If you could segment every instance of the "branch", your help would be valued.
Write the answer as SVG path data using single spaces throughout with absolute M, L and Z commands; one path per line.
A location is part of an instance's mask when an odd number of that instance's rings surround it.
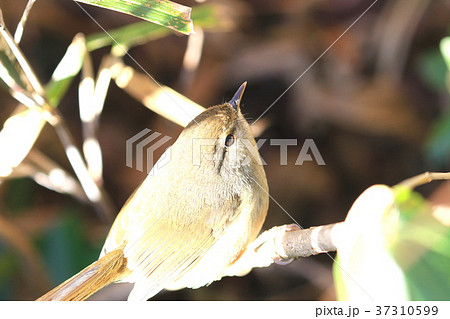
M 399 185 L 405 186 L 411 189 L 413 189 L 419 186 L 423 185 L 432 181 L 441 180 L 450 180 L 450 172 L 426 172 L 421 174 L 407 179 L 398 184 Z
M 282 264 L 289 263 L 294 259 L 335 251 L 337 250 L 335 240 L 342 232 L 344 228 L 344 222 L 338 223 L 304 229 L 295 224 L 274 227 L 261 234 L 253 243 L 249 245 L 246 251 L 227 271 L 225 276 L 242 276 L 248 273 L 252 268 L 259 267 L 266 267 L 275 262 Z
M 293 231 L 288 231 L 283 234 L 282 239 L 282 249 L 277 253 L 285 259 L 294 259 L 302 257 L 308 257 L 314 255 L 335 251 L 338 250 L 332 239 L 332 234 L 343 225 L 343 222 L 321 226 L 313 227 L 306 229 L 301 229 L 297 227 L 297 229 Z
M 295 224 L 275 227 L 261 234 L 253 243 L 249 245 L 246 251 L 226 272 L 225 276 L 241 276 L 247 274 L 253 267 L 267 267 L 274 262 L 281 263 L 287 263 L 295 259 L 335 251 L 340 247 L 341 251 L 343 247 L 352 247 L 352 243 L 359 238 L 355 235 L 359 229 L 375 229 L 381 225 L 376 226 L 375 223 L 381 223 L 381 217 L 391 206 L 395 201 L 394 189 L 384 185 L 376 185 L 371 187 L 358 197 L 348 214 L 345 222 L 343 222 L 304 229 Z M 450 172 L 426 172 L 408 179 L 398 184 L 412 189 L 426 183 L 437 180 L 450 180 Z

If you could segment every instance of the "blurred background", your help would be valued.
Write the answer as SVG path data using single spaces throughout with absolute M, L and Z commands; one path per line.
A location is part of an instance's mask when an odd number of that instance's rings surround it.
M 269 164 L 265 167 L 271 194 L 283 208 L 271 201 L 265 229 L 294 222 L 283 209 L 305 228 L 344 220 L 349 208 L 360 193 L 373 184 L 393 185 L 405 179 L 426 171 L 450 171 L 450 130 L 447 68 L 439 49 L 440 40 L 450 33 L 450 0 L 380 0 L 305 73 L 308 68 L 374 2 L 370 0 L 352 0 L 204 1 L 215 8 L 215 23 L 196 31 L 204 36 L 200 60 L 196 68 L 189 68 L 183 61 L 189 37 L 173 33 L 132 48 L 129 52 L 139 65 L 128 57 L 123 57 L 126 64 L 141 72 L 140 66 L 159 82 L 172 88 L 204 107 L 221 103 L 229 99 L 242 82 L 248 81 L 242 108 L 250 122 L 256 119 L 295 81 L 300 78 L 263 116 L 256 126 L 260 139 L 297 139 L 297 146 L 288 146 L 287 165 L 280 165 L 280 148 L 266 142 L 260 150 L 261 156 Z M 69 194 L 61 194 L 43 187 L 27 176 L 1 179 L 0 190 L 0 300 L 33 300 L 97 259 L 110 225 L 91 205 L 81 202 Z M 336 299 L 332 278 L 330 256 L 322 255 L 294 261 L 289 266 L 273 265 L 264 269 L 255 269 L 243 278 L 226 278 L 206 288 L 159 293 L 154 300 L 332 300 Z M 150 111 L 112 82 L 99 123 L 98 137 L 103 154 L 103 187 L 112 201 L 114 215 L 147 175 L 125 165 L 125 141 L 145 128 L 175 137 L 181 132 L 181 127 Z M 37 1 L 31 12 L 20 46 L 42 82 L 47 83 L 74 36 L 80 32 L 88 35 L 102 31 L 73 1 L 48 0 Z M 79 147 L 82 143 L 82 132 L 78 104 L 77 78 L 58 107 Z M 72 171 L 61 144 L 52 128 L 47 124 L 32 149 L 43 153 L 68 171 Z M 137 22 L 136 18 L 99 8 L 82 5 L 102 27 L 109 30 Z M 1 0 L 0 4 L 7 28 L 14 31 L 26 4 L 25 0 Z M 313 139 L 326 165 L 308 162 L 300 166 L 294 164 L 305 139 Z M 450 184 L 434 182 L 418 190 L 433 202 L 450 203 Z M 91 298 L 125 300 L 130 288 L 126 283 L 109 286 Z M 5 90 L 0 90 L 0 120 L 3 124 L 18 104 Z M 103 48 L 91 52 L 95 69 L 111 48 Z M 199 2 L 179 0 L 182 4 L 192 6 L 194 13 Z

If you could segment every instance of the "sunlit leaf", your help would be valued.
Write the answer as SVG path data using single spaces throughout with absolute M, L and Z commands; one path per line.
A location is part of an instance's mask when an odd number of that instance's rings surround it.
M 185 34 L 190 34 L 193 30 L 192 20 L 190 19 L 191 8 L 166 0 L 84 0 L 76 0 L 76 1 L 109 9 L 131 15 L 163 26 Z
M 46 94 L 51 106 L 57 106 L 69 87 L 74 77 L 80 72 L 86 51 L 84 35 L 80 34 L 77 34 L 67 49 L 65 54 L 54 71 L 51 79 L 45 88 Z
M 101 32 L 87 36 L 86 44 L 89 51 L 95 50 L 110 45 L 118 45 L 124 49 L 128 49 L 134 46 L 163 37 L 171 33 L 169 29 L 147 22 L 137 22 L 113 30 L 109 30 L 107 35 L 105 32 Z M 192 13 L 192 18 L 195 22 L 195 25 L 202 28 L 214 27 L 219 23 L 218 12 L 216 6 L 211 5 L 200 5 L 195 7 Z
M 15 113 L 5 121 L 3 128 L 0 132 L 0 152 L 2 155 L 0 158 L 0 177 L 8 176 L 14 168 L 18 166 L 27 155 L 34 144 L 46 122 L 42 116 L 42 110 L 34 108 L 29 110 L 23 107 L 18 107 Z M 79 35 L 74 38 L 73 42 L 69 47 L 66 53 L 56 68 L 51 80 L 47 86 L 46 91 L 49 101 L 52 106 L 57 106 L 60 100 L 67 90 L 72 80 L 80 70 L 85 51 L 84 42 L 84 38 Z M 17 64 L 10 61 L 12 69 L 18 72 L 19 79 L 22 78 L 21 73 L 12 66 Z M 26 89 L 30 88 L 27 84 Z
M 36 149 L 32 149 L 24 160 L 13 172 L 9 177 L 16 179 L 9 184 L 14 185 L 19 177 L 30 177 L 38 184 L 49 189 L 57 192 L 69 194 L 83 202 L 87 201 L 86 196 L 77 180 L 70 175 L 67 171 L 47 156 Z M 24 203 L 24 198 L 30 198 L 32 194 L 24 194 L 23 190 L 17 190 L 16 195 L 17 193 L 19 198 L 18 200 L 19 204 Z M 18 203 L 17 203 L 12 207 L 17 207 Z M 6 196 L 10 198 L 14 196 Z
M 205 110 L 202 106 L 190 100 L 183 95 L 166 86 L 158 84 L 145 74 L 137 71 L 129 66 L 125 66 L 120 60 L 112 67 L 113 71 L 112 76 L 118 86 L 124 90 L 151 110 L 175 123 L 185 127 L 192 119 Z
M 9 91 L 12 96 L 20 102 L 29 107 L 41 106 L 35 99 L 39 97 L 39 93 L 33 88 L 39 86 L 36 79 L 29 68 L 24 69 L 26 63 L 22 54 L 3 23 L 1 15 L 0 16 L 0 78 L 2 83 Z M 41 97 L 38 101 L 42 101 Z
M 334 286 L 336 291 L 336 295 L 338 300 L 349 300 L 349 298 L 347 292 L 347 286 L 345 283 L 344 278 L 344 274 L 341 268 L 342 262 L 339 254 L 337 254 L 334 260 L 334 262 L 332 270 L 334 282 Z
M 395 187 L 396 207 L 399 213 L 399 219 L 396 225 L 395 236 L 391 237 L 391 241 L 388 248 L 395 260 L 402 270 L 411 300 L 447 300 L 450 293 L 450 228 L 442 224 L 432 216 L 432 209 L 421 195 L 406 188 L 400 187 Z
M 17 86 L 24 90 L 28 89 L 27 85 L 26 80 L 23 76 L 23 74 L 20 70 L 17 64 L 12 61 L 14 61 L 10 56 L 5 48 L 4 44 L 0 46 L 0 66 L 2 69 L 2 74 L 1 78 L 5 85 L 9 87 L 13 85 Z
M 24 107 L 18 107 L 18 112 L 10 117 L 4 124 L 3 128 L 0 132 L 0 152 L 3 156 L 0 156 L 0 177 L 8 176 L 16 166 L 18 166 L 29 152 L 40 133 L 43 127 L 46 123 L 42 116 L 42 111 L 35 109 L 28 109 Z
M 378 300 L 404 300 L 408 298 L 401 270 L 386 249 L 385 232 L 390 229 L 384 229 L 385 219 L 389 217 L 395 220 L 395 216 L 390 216 L 389 212 L 395 200 L 394 193 L 389 187 L 382 185 L 376 185 L 368 189 L 356 200 L 348 214 L 345 223 L 347 229 L 346 236 L 338 245 L 338 255 L 340 263 L 335 263 L 334 275 L 336 279 L 337 294 L 339 300 L 365 301 Z
M 448 70 L 450 70 L 450 37 L 445 37 L 445 38 L 441 40 L 440 45 L 441 52 L 443 56 L 447 66 Z
M 398 301 L 403 300 L 447 300 L 450 293 L 450 228 L 442 224 L 433 217 L 432 210 L 426 201 L 418 194 L 404 187 L 390 188 L 386 186 L 377 185 L 368 189 L 356 200 L 349 213 L 345 223 L 347 232 L 346 238 L 341 240 L 338 246 L 339 262 L 334 264 L 334 274 L 338 299 L 343 300 L 361 301 L 380 300 Z

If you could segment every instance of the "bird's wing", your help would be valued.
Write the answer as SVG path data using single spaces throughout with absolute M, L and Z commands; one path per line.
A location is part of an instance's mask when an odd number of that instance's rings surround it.
M 236 219 L 239 209 L 235 206 L 241 203 L 238 201 L 228 201 L 224 207 L 216 208 L 214 213 L 208 205 L 200 205 L 188 190 L 177 198 L 165 193 L 168 189 L 158 189 L 158 195 L 168 199 L 167 201 L 157 200 L 158 207 L 154 207 L 156 201 L 151 202 L 154 197 L 149 189 L 144 186 L 136 192 L 121 212 L 111 232 L 117 234 L 126 234 L 117 238 L 107 238 L 111 242 L 127 242 L 123 252 L 127 260 L 127 268 L 133 271 L 129 281 L 135 282 L 135 286 L 128 300 L 146 300 L 165 288 L 168 283 L 175 282 L 195 266 Z M 213 273 L 206 276 L 205 282 L 196 286 L 201 286 L 209 283 L 219 277 L 225 265 L 219 265 L 214 269 L 210 269 Z M 224 251 L 224 256 L 217 257 L 226 259 L 228 252 Z M 229 260 L 222 260 L 224 264 Z M 210 216 L 215 216 L 213 221 Z M 232 245 L 230 249 L 236 248 Z

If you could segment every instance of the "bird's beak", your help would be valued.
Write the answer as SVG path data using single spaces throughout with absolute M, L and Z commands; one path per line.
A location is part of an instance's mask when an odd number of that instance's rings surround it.
M 229 103 L 236 111 L 239 110 L 242 97 L 247 84 L 247 82 L 244 82 L 239 88 L 233 97 L 229 102 Z

